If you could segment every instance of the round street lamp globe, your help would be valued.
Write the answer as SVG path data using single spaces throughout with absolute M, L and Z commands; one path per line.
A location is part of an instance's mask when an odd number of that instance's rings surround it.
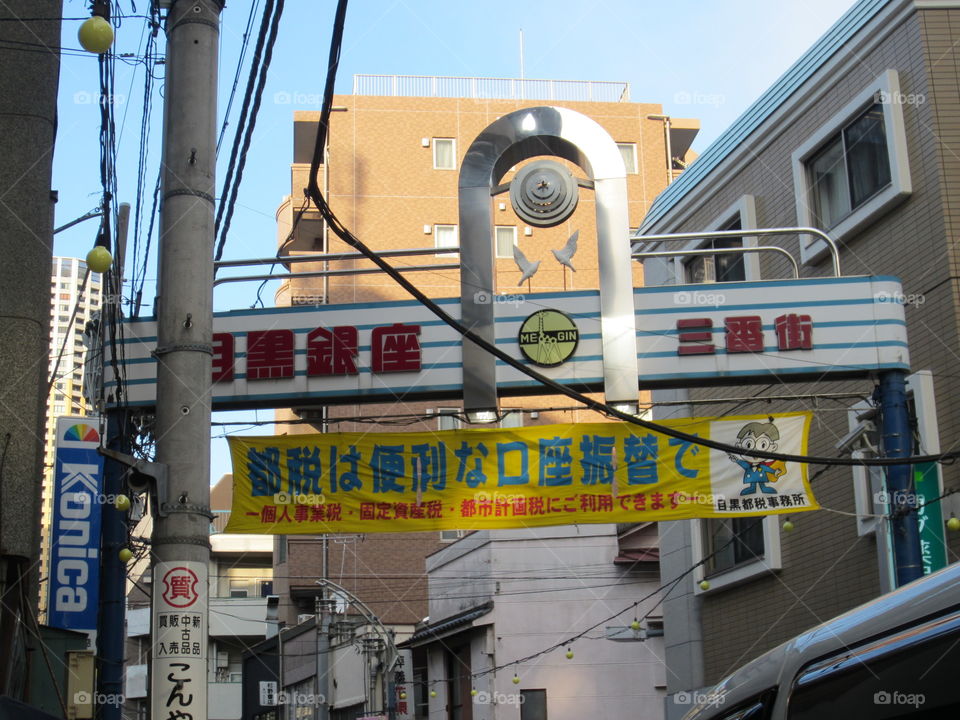
M 107 248 L 99 245 L 88 252 L 86 259 L 87 264 L 91 271 L 99 273 L 104 273 L 109 269 L 113 261 L 113 257 Z
M 117 510 L 122 511 L 126 511 L 130 509 L 131 503 L 130 499 L 127 495 L 120 494 L 116 496 L 114 504 Z
M 100 16 L 93 16 L 83 22 L 78 31 L 78 38 L 82 47 L 89 52 L 99 54 L 105 53 L 111 47 L 114 37 L 113 28 L 107 20 Z
M 950 517 L 947 522 L 947 528 L 951 531 L 957 532 L 956 531 L 960 530 L 960 518 L 953 516 Z
M 125 563 L 129 562 L 133 555 L 132 551 L 127 548 L 123 548 L 119 551 L 118 556 L 121 562 Z

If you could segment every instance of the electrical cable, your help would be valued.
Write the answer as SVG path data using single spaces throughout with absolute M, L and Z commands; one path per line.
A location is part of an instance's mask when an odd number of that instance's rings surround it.
M 329 128 L 334 86 L 342 42 L 347 0 L 338 0 L 330 51 L 323 102 L 309 176 L 308 194 L 323 218 L 338 237 L 375 264 L 439 319 L 486 352 L 558 394 L 567 396 L 588 408 L 642 428 L 693 444 L 728 453 L 737 453 L 760 459 L 809 464 L 827 464 L 853 466 L 889 466 L 941 461 L 960 457 L 960 450 L 933 455 L 915 456 L 899 458 L 831 458 L 754 450 L 747 451 L 736 446 L 702 437 L 638 418 L 567 387 L 533 370 L 475 333 L 451 316 L 410 282 L 389 263 L 368 247 L 341 224 L 328 205 L 316 181 Z
M 253 102 L 245 127 L 238 126 L 231 155 L 227 178 L 224 185 L 226 195 L 229 191 L 229 197 L 224 205 L 222 196 L 215 223 L 215 234 L 220 232 L 214 259 L 220 260 L 229 230 L 250 144 L 255 127 L 279 26 L 284 7 L 284 0 L 276 0 L 275 10 L 273 0 L 267 0 L 257 45 L 258 49 L 263 48 L 262 62 L 256 52 L 241 112 L 242 115 L 250 102 L 252 90 Z M 267 25 L 269 10 L 273 10 L 269 18 L 269 34 L 263 43 L 264 31 Z M 232 178 L 234 163 L 236 163 L 236 177 Z M 241 138 L 242 131 L 242 148 L 238 149 L 238 142 Z M 256 74 L 256 86 L 251 88 Z
M 259 0 L 255 0 L 251 4 L 244 32 L 242 38 L 242 42 L 239 56 L 230 94 L 224 114 L 224 119 L 218 139 L 216 149 L 217 154 L 218 154 L 228 126 L 230 114 L 235 97 L 244 60 L 249 44 L 251 30 L 254 16 L 259 5 Z

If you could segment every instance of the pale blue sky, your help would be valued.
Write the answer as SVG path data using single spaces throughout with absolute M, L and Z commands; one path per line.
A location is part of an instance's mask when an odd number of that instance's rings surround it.
M 632 101 L 662 103 L 668 115 L 700 118 L 702 128 L 693 148 L 701 152 L 854 3 L 850 0 L 632 0 L 461 3 L 435 0 L 353 0 L 348 11 L 336 92 L 350 94 L 354 73 L 520 77 L 520 29 L 524 35 L 524 73 L 527 78 L 623 81 L 630 83 Z M 325 75 L 334 1 L 287 0 L 285 10 L 224 258 L 263 257 L 275 253 L 275 210 L 289 186 L 292 139 L 292 114 L 295 109 L 319 109 Z M 98 155 L 97 61 L 95 57 L 70 55 L 63 57 L 53 187 L 59 191 L 55 225 L 61 225 L 97 206 L 100 197 Z M 117 63 L 118 202 L 134 203 L 143 91 L 143 65 Z M 234 73 L 251 0 L 232 0 L 223 12 L 220 89 L 222 117 Z M 55 253 L 82 257 L 92 247 L 97 225 L 93 220 L 56 236 Z M 145 201 L 147 211 L 159 162 L 162 98 L 156 90 Z M 221 310 L 252 305 L 257 285 L 229 285 L 215 295 L 215 308 Z M 116 51 L 134 54 L 143 47 L 145 21 L 129 17 L 118 31 Z M 220 189 L 247 73 L 244 67 L 229 130 L 220 153 Z M 225 440 L 213 440 L 212 480 L 230 470 Z M 77 49 L 77 21 L 65 21 L 62 46 Z M 86 1 L 64 0 L 65 17 L 86 16 Z M 151 313 L 152 289 L 148 287 L 144 299 L 146 313 Z M 272 303 L 273 286 L 263 291 L 264 302 Z M 155 254 L 146 276 L 156 278 Z M 131 12 L 131 0 L 119 0 L 124 12 Z M 147 2 L 135 3 L 141 13 Z M 282 101 L 296 97 L 297 105 Z

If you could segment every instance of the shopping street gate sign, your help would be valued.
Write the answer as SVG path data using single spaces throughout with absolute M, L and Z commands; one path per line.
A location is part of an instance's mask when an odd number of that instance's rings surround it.
M 899 279 L 887 276 L 859 276 L 634 288 L 638 388 L 702 386 L 865 376 L 876 370 L 909 370 L 903 295 Z M 346 404 L 421 399 L 452 400 L 463 396 L 462 337 L 416 301 L 397 301 L 233 311 L 215 314 L 211 391 L 214 410 Z M 598 291 L 565 292 L 482 296 L 475 300 L 494 304 L 496 346 L 555 381 L 581 391 L 603 390 L 604 359 Z M 125 322 L 122 342 L 125 401 L 133 407 L 153 407 L 156 399 L 156 322 L 150 319 Z M 501 361 L 497 361 L 497 393 L 504 397 L 548 392 L 542 385 Z M 567 326 L 538 325 L 544 309 L 557 311 L 571 320 L 576 330 Z M 116 402 L 116 381 L 108 357 L 104 389 L 111 402 Z M 454 318 L 461 317 L 459 297 L 436 301 Z

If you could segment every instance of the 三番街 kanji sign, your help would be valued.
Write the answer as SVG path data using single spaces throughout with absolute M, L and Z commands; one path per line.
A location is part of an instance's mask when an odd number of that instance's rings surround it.
M 234 474 L 233 506 L 226 533 L 307 534 L 346 532 L 392 532 L 455 529 L 468 530 L 581 523 L 626 522 L 789 513 L 818 508 L 807 481 L 806 465 L 754 459 L 745 453 L 752 450 L 801 455 L 806 453 L 810 413 L 674 420 L 663 423 L 684 432 L 739 447 L 744 452 L 728 454 L 625 423 L 553 425 L 526 428 L 378 434 L 353 433 L 229 438 Z

